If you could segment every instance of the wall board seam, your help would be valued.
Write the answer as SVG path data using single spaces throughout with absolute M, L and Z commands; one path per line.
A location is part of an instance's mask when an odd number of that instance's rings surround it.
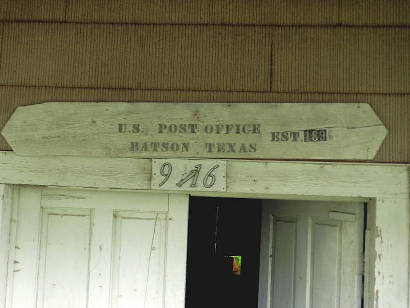
M 347 92 L 324 91 L 282 91 L 274 90 L 270 91 L 262 90 L 230 90 L 212 89 L 178 88 L 154 88 L 110 87 L 101 87 L 79 86 L 62 86 L 40 85 L 36 85 L 0 84 L 0 88 L 14 88 L 55 89 L 84 90 L 104 90 L 127 91 L 153 91 L 164 92 L 168 91 L 175 92 L 201 92 L 208 93 L 212 92 L 219 93 L 245 93 L 278 94 L 292 94 L 299 95 L 297 94 L 305 95 L 359 95 L 402 96 L 406 96 L 410 95 L 410 92 L 353 92 L 345 91 Z
M 97 25 L 134 26 L 169 26 L 182 27 L 180 26 L 189 27 L 229 27 L 236 28 L 240 27 L 247 28 L 356 28 L 360 29 L 395 28 L 410 29 L 410 24 L 348 24 L 344 23 L 324 24 L 279 24 L 281 23 L 261 24 L 227 23 L 152 23 L 154 22 L 149 23 L 119 22 L 97 22 L 99 21 L 91 22 L 67 21 L 51 19 L 49 20 L 30 20 L 8 19 L 0 19 L 0 22 L 6 24 L 49 24 Z
M 4 43 L 5 26 L 5 24 L 1 22 L 0 23 L 0 71 L 1 73 L 2 63 L 2 59 Z

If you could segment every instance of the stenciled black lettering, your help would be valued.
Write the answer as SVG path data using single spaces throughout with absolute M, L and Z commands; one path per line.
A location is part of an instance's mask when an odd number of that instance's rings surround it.
M 171 133 L 176 133 L 177 131 L 177 125 L 175 124 L 170 124 L 168 127 L 168 131 Z
M 234 128 L 234 125 L 232 124 L 228 124 L 226 125 L 225 134 L 230 134 Z
M 223 143 L 217 143 L 217 152 L 220 153 L 224 153 L 225 151 L 225 144 Z
M 252 129 L 253 127 L 252 133 L 255 134 L 259 134 L 261 133 L 260 126 L 262 125 L 258 124 L 253 124 Z
M 208 124 L 206 125 L 205 125 L 204 129 L 205 133 L 210 134 L 212 134 L 214 129 L 214 127 L 212 125 Z
M 189 145 L 191 144 L 187 143 L 182 143 L 181 152 L 189 152 Z
M 162 142 L 161 145 L 161 152 L 168 152 L 169 144 L 166 142 Z
M 249 144 L 249 152 L 252 152 L 253 153 L 257 151 L 257 144 Z
M 215 144 L 213 143 L 205 143 L 205 146 L 206 152 L 211 153 L 214 151 Z
M 272 136 L 271 140 L 272 142 L 276 142 L 280 141 L 280 132 L 271 132 L 271 136 Z
M 119 124 L 118 125 L 118 129 L 119 133 L 125 133 L 127 129 L 127 124 L 121 124 L 123 123 Z
M 245 144 L 241 144 L 240 147 L 239 151 L 240 153 L 244 153 L 248 152 L 247 147 Z
M 165 124 L 158 124 L 158 133 L 161 134 L 162 134 L 167 127 L 167 125 Z
M 147 142 L 143 142 L 145 143 L 142 143 L 140 150 L 140 152 L 147 152 L 149 151 Z
M 228 147 L 228 151 L 227 152 L 235 153 L 236 152 L 235 148 L 236 144 L 234 143 L 227 143 Z
M 130 150 L 133 152 L 137 152 L 139 147 L 139 146 L 138 142 L 131 142 L 130 145 Z
M 298 141 L 300 136 L 300 133 L 298 132 L 291 132 L 292 140 L 294 142 Z
M 289 132 L 282 132 L 281 135 L 281 141 L 288 141 L 289 139 Z
M 139 124 L 133 124 L 132 127 L 132 133 L 141 133 L 142 131 L 141 125 Z
M 151 144 L 151 148 L 153 152 L 158 152 L 158 151 L 160 144 L 159 142 L 152 142 Z
M 177 143 L 171 143 L 170 147 L 171 151 L 176 152 L 180 151 L 179 150 L 179 144 Z
M 198 132 L 198 124 L 188 124 L 188 128 L 192 134 L 194 134 Z

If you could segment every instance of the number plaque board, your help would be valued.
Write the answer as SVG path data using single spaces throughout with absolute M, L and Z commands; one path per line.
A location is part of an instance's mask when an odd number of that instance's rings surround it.
M 226 161 L 222 160 L 204 160 L 182 159 L 152 159 L 152 178 L 151 185 L 152 189 L 161 190 L 172 190 L 195 191 L 218 191 L 222 192 L 226 191 Z

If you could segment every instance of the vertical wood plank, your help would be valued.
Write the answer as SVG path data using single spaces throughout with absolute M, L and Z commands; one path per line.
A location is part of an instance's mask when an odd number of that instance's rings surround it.
M 297 230 L 297 221 L 285 221 L 277 220 L 275 224 L 276 226 L 274 243 L 271 244 L 274 249 L 273 270 L 272 274 L 273 288 L 270 301 L 272 302 L 274 308 L 291 307 L 295 307 L 295 280 L 297 275 L 295 267 L 296 263 L 296 252 Z
M 164 302 L 165 258 L 167 248 L 166 245 L 166 233 L 167 217 L 166 213 L 146 213 L 128 212 L 115 211 L 115 216 L 113 240 L 112 291 L 112 308 L 125 308 L 133 306 L 144 307 L 162 307 Z
M 167 253 L 166 261 L 165 286 L 165 301 L 168 305 L 164 308 L 181 307 L 185 307 L 185 288 L 187 247 L 188 225 L 188 211 L 189 195 L 179 194 L 169 194 L 169 213 Z M 175 260 L 179 261 L 175 266 Z
M 89 273 L 89 295 L 88 308 L 106 308 L 110 307 L 109 303 L 110 289 L 111 258 L 112 248 L 112 235 L 113 213 L 113 209 L 102 206 L 98 208 L 97 203 L 92 210 L 92 228 L 91 232 L 92 236 L 92 243 L 90 246 L 90 263 L 89 268 L 91 269 Z
M 409 201 L 408 197 L 400 197 L 377 197 L 375 201 L 376 213 L 375 240 L 375 263 L 374 267 L 375 271 L 375 289 L 371 291 L 374 295 L 374 303 L 375 307 L 391 308 L 400 307 L 406 307 L 408 301 L 409 279 Z
M 40 190 L 36 188 L 28 187 L 20 189 L 19 200 L 19 207 L 17 219 L 17 229 L 15 245 L 15 258 L 11 260 L 14 264 L 13 269 L 13 278 L 11 290 L 18 290 L 18 294 L 12 292 L 13 295 L 9 297 L 7 308 L 34 308 L 36 305 L 38 273 L 38 259 L 40 240 L 40 232 L 41 210 L 40 206 L 41 200 Z M 24 296 L 17 296 L 20 294 L 24 294 Z
M 258 304 L 258 308 L 262 308 L 271 307 L 271 295 L 272 283 L 271 285 L 273 251 L 274 247 L 272 247 L 274 236 L 274 218 L 270 212 L 267 201 L 263 200 L 261 224 L 261 235 L 260 250 L 259 283 Z M 269 258 L 265 257 L 269 255 Z
M 295 277 L 296 281 L 295 286 L 295 301 L 294 308 L 309 308 L 311 301 L 311 282 L 312 242 L 312 220 L 310 216 L 299 216 L 297 219 L 297 248 L 298 250 L 296 256 L 296 273 Z
M 81 308 L 86 308 L 88 299 L 89 287 L 89 265 L 91 234 L 91 219 L 90 210 L 67 209 L 61 210 L 49 209 L 45 208 L 42 210 L 41 245 L 39 259 L 39 270 L 37 300 L 37 308 L 53 308 L 57 307 L 66 308 L 76 307 Z
M 340 301 L 344 303 L 344 298 L 340 298 L 340 280 L 341 240 L 341 227 L 337 225 L 333 226 L 317 223 L 313 227 L 313 231 L 312 282 L 311 290 L 312 294 L 311 302 L 313 307 L 318 308 L 338 308 Z
M 15 227 L 15 223 L 11 222 L 12 217 L 13 197 L 12 199 L 13 191 L 13 187 L 9 185 L 0 184 L 0 279 L 0 306 L 5 307 L 6 303 L 7 285 L 7 281 L 9 277 L 9 257 L 12 252 L 12 248 L 10 245 L 10 234 L 13 224 Z

